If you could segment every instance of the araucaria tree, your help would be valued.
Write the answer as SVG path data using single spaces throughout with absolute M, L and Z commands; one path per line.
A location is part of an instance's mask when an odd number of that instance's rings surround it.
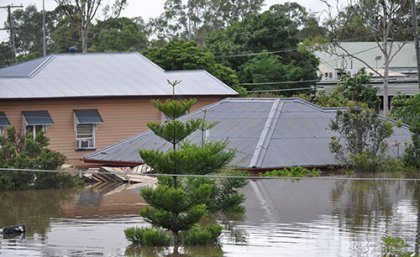
M 182 100 L 169 99 L 164 102 L 158 100 L 152 101 L 153 105 L 166 116 L 167 120 L 164 124 L 152 122 L 147 125 L 153 132 L 171 145 L 171 149 L 165 152 L 160 150 L 140 150 L 140 154 L 145 163 L 151 167 L 157 174 L 169 174 L 159 178 L 159 183 L 156 188 L 143 188 L 140 193 L 150 206 L 141 210 L 140 215 L 155 227 L 162 228 L 172 233 L 175 253 L 182 243 L 182 239 L 188 237 L 188 230 L 198 231 L 194 225 L 213 207 L 209 203 L 224 205 L 218 201 L 216 184 L 206 179 L 181 179 L 176 175 L 184 175 L 188 174 L 203 175 L 218 171 L 228 163 L 234 156 L 234 152 L 225 150 L 227 142 L 205 142 L 195 145 L 184 140 L 194 132 L 213 125 L 202 119 L 191 119 L 184 122 L 177 118 L 186 113 L 196 103 L 196 99 Z M 216 225 L 201 231 L 208 231 L 208 237 L 212 242 L 221 234 L 221 227 Z M 138 236 L 140 244 L 151 241 L 147 239 L 149 233 L 158 234 L 155 228 L 141 230 Z M 129 240 L 134 242 L 133 237 L 129 237 L 127 229 L 125 234 Z M 168 82 L 174 88 L 179 82 Z
M 359 171 L 376 171 L 381 168 L 381 164 L 383 163 L 388 145 L 386 139 L 392 135 L 393 131 L 391 123 L 383 119 L 376 113 L 356 105 L 346 110 L 338 110 L 335 118 L 330 125 L 330 129 L 338 133 L 340 137 L 332 137 L 330 143 L 330 151 L 335 154 L 337 159 L 349 168 Z

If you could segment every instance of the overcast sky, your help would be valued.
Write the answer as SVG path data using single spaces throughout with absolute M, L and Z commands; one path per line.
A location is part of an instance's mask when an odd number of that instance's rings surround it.
M 149 18 L 153 18 L 158 16 L 162 13 L 165 0 L 128 0 L 128 4 L 127 8 L 123 11 L 122 16 L 133 17 L 141 16 L 146 22 Z M 319 0 L 297 0 L 296 2 L 305 7 L 309 10 L 313 12 L 317 12 L 318 14 L 322 14 L 322 10 L 326 9 L 326 5 Z M 33 4 L 37 6 L 38 10 L 42 10 L 42 0 L 0 0 L 0 6 L 10 5 L 8 4 L 19 5 L 21 4 L 25 7 L 29 5 Z M 270 6 L 274 4 L 278 4 L 283 3 L 289 1 L 283 0 L 266 0 L 264 9 L 266 9 Z M 0 27 L 2 27 L 7 17 L 7 13 L 6 9 L 0 9 Z M 55 0 L 45 0 L 45 6 L 46 10 L 51 10 L 55 8 L 56 4 Z M 103 0 L 104 5 L 105 4 L 114 2 L 112 0 Z M 1 40 L 4 40 L 5 33 L 1 33 L 4 34 L 0 36 Z M 334 2 L 337 0 L 329 0 L 328 1 Z

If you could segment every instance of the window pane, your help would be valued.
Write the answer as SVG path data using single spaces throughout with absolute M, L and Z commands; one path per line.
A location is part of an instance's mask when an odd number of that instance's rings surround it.
M 33 132 L 33 126 L 26 126 L 26 132 L 27 134 L 31 134 L 32 136 Z
M 76 146 L 78 149 L 82 149 L 95 148 L 94 141 L 94 125 L 92 124 L 79 124 L 78 126 L 77 124 L 76 139 Z

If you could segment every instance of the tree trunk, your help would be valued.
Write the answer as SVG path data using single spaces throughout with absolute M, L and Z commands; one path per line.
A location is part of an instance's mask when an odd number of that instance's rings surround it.
M 388 95 L 389 97 L 388 88 L 389 69 L 389 56 L 385 56 L 384 72 L 383 79 L 383 115 L 387 117 L 388 116 L 389 108 L 389 102 Z
M 180 238 L 179 234 L 177 233 L 179 232 L 173 232 L 174 238 L 174 245 L 173 254 L 175 255 L 179 254 Z
M 88 25 L 84 25 L 83 23 L 81 30 L 82 38 L 82 53 L 87 53 L 88 45 Z

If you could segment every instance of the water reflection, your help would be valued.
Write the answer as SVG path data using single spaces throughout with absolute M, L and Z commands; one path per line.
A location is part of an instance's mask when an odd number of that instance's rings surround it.
M 413 251 L 419 252 L 420 224 L 420 183 L 416 181 L 361 181 L 322 179 L 303 179 L 298 181 L 282 180 L 252 180 L 244 189 L 247 199 L 245 203 L 246 213 L 242 216 L 216 216 L 207 218 L 209 223 L 216 221 L 224 227 L 220 247 L 194 247 L 182 249 L 181 256 L 300 256 L 379 256 L 381 251 L 381 238 L 387 235 L 404 237 L 410 245 L 417 247 Z M 25 238 L 8 239 L 0 237 L 0 256 L 7 256 L 171 256 L 171 248 L 160 249 L 137 248 L 130 245 L 123 232 L 126 227 L 147 225 L 138 214 L 138 210 L 145 204 L 138 193 L 139 187 L 114 185 L 101 186 L 93 186 L 81 191 L 69 190 L 23 191 L 0 192 L 0 226 L 21 223 L 27 224 L 28 233 Z
M 180 253 L 176 254 L 172 253 L 170 248 L 162 248 L 144 247 L 128 246 L 125 252 L 125 255 L 131 257 L 193 257 L 197 256 L 204 257 L 220 257 L 225 255 L 221 247 L 184 247 Z
M 0 191 L 0 227 L 3 225 L 26 224 L 26 236 L 33 236 L 34 234 L 38 234 L 43 237 L 45 236 L 52 217 L 62 217 L 63 214 L 62 205 L 71 200 L 76 192 L 75 190 L 43 190 L 29 191 Z

